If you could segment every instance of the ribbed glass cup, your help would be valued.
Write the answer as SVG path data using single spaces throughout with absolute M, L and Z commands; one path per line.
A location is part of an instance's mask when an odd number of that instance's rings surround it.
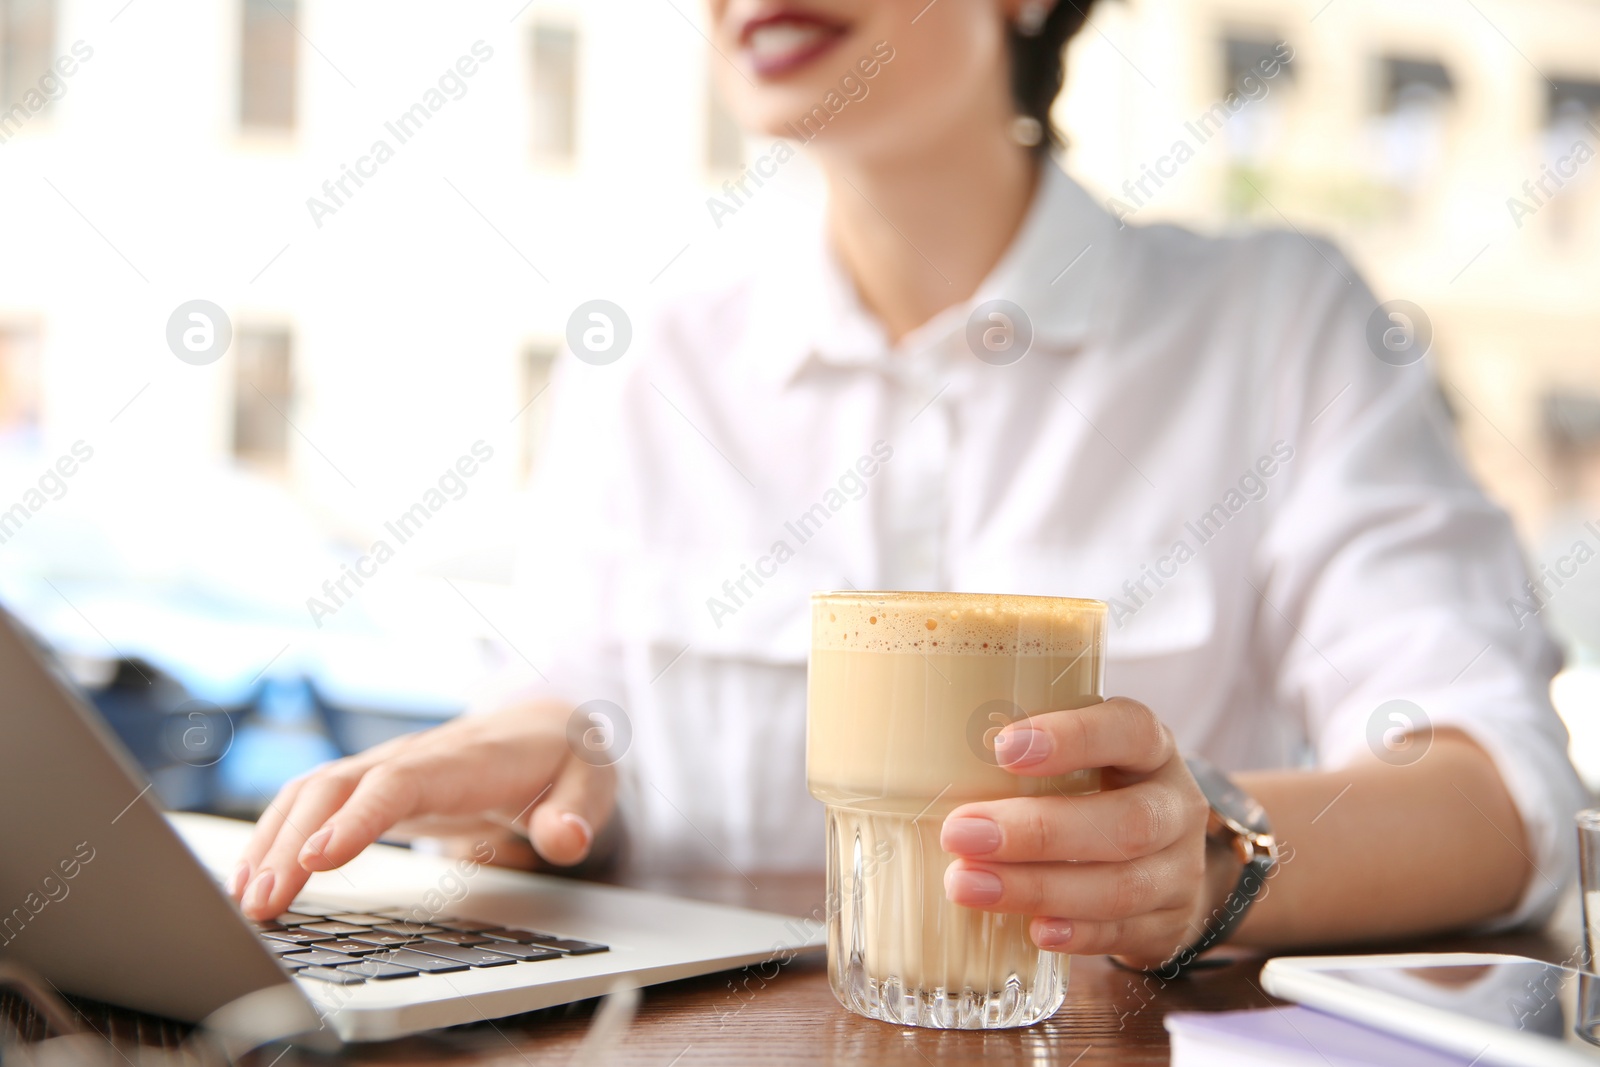
M 1579 877 L 1584 934 L 1584 951 L 1583 968 L 1593 973 L 1600 973 L 1600 809 L 1588 809 L 1577 813 L 1576 820 L 1578 839 Z
M 942 876 L 954 857 L 939 848 L 940 828 L 949 811 L 971 801 L 1044 794 L 1093 792 L 1099 786 L 1096 770 L 1043 779 L 1013 775 L 996 765 L 992 740 L 1003 726 L 1032 714 L 1093 704 L 1101 700 L 1105 605 L 1099 601 L 975 594 L 851 592 L 813 596 L 813 635 L 808 694 L 808 781 L 812 793 L 826 805 L 830 984 L 842 1005 L 859 1014 L 902 1025 L 983 1030 L 1029 1025 L 1051 1016 L 1065 999 L 1068 957 L 1036 948 L 1028 934 L 1029 917 L 981 911 L 953 904 L 945 897 Z

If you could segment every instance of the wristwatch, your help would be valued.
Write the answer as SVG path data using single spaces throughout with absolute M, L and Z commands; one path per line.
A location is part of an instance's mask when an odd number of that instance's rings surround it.
M 1223 905 L 1204 921 L 1200 937 L 1151 972 L 1164 979 L 1174 978 L 1192 968 L 1202 954 L 1226 940 L 1265 887 L 1266 882 L 1279 860 L 1279 848 L 1264 809 L 1228 777 L 1206 761 L 1192 758 L 1185 761 L 1211 808 L 1207 826 L 1207 839 L 1228 845 L 1243 865 L 1239 880 Z

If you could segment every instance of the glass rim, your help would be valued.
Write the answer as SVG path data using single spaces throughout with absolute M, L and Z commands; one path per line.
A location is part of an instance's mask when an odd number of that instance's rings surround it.
M 1097 599 L 1028 594 L 965 592 L 930 590 L 826 590 L 811 592 L 811 602 L 825 601 L 859 603 L 913 603 L 919 601 L 962 601 L 991 604 L 1000 603 L 1037 608 L 1049 605 L 1102 614 L 1109 610 L 1108 602 Z

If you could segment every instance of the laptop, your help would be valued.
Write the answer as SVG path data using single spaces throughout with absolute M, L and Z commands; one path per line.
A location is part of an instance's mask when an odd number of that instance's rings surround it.
M 206 1026 L 233 1049 L 283 1039 L 315 1046 L 388 1039 L 439 1027 L 478 1022 L 636 987 L 769 961 L 783 962 L 826 943 L 823 923 L 490 866 L 487 844 L 473 858 L 456 860 L 375 844 L 345 868 L 314 875 L 290 912 L 267 924 L 247 921 L 220 887 L 252 830 L 248 823 L 199 815 L 163 813 L 139 769 L 80 696 L 12 618 L 0 610 L 0 962 L 31 968 L 60 991 Z

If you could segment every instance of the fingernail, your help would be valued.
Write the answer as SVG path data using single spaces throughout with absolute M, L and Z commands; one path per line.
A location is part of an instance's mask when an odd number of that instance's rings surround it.
M 594 832 L 589 822 L 580 815 L 570 812 L 561 814 L 561 820 L 576 829 L 582 837 L 581 851 L 586 855 L 593 843 L 594 837 Z
M 264 908 L 271 894 L 275 880 L 274 873 L 270 870 L 263 870 L 251 884 L 243 902 L 244 907 L 248 910 L 255 911 Z
M 1001 845 L 1001 833 L 997 824 L 989 818 L 973 816 L 961 816 L 947 819 L 942 826 L 940 844 L 945 851 L 962 855 L 983 855 L 994 851 Z
M 1070 942 L 1073 932 L 1072 924 L 1065 920 L 1049 920 L 1039 923 L 1036 928 L 1034 939 L 1037 946 L 1043 949 L 1058 949 L 1064 947 Z
M 1041 762 L 1049 755 L 1051 748 L 1049 735 L 1042 731 L 1031 728 L 1006 729 L 995 737 L 995 751 L 999 764 L 1010 767 L 1027 766 Z
M 945 874 L 945 886 L 947 897 L 958 904 L 986 905 L 998 902 L 1002 894 L 1002 883 L 998 876 L 989 871 L 962 868 L 953 866 Z
M 326 863 L 326 849 L 331 841 L 333 833 L 332 827 L 323 827 L 308 838 L 298 855 L 297 859 L 301 866 L 309 869 L 312 862 Z
M 241 860 L 228 881 L 226 889 L 227 894 L 235 900 L 239 899 L 249 879 L 251 871 L 249 863 Z

